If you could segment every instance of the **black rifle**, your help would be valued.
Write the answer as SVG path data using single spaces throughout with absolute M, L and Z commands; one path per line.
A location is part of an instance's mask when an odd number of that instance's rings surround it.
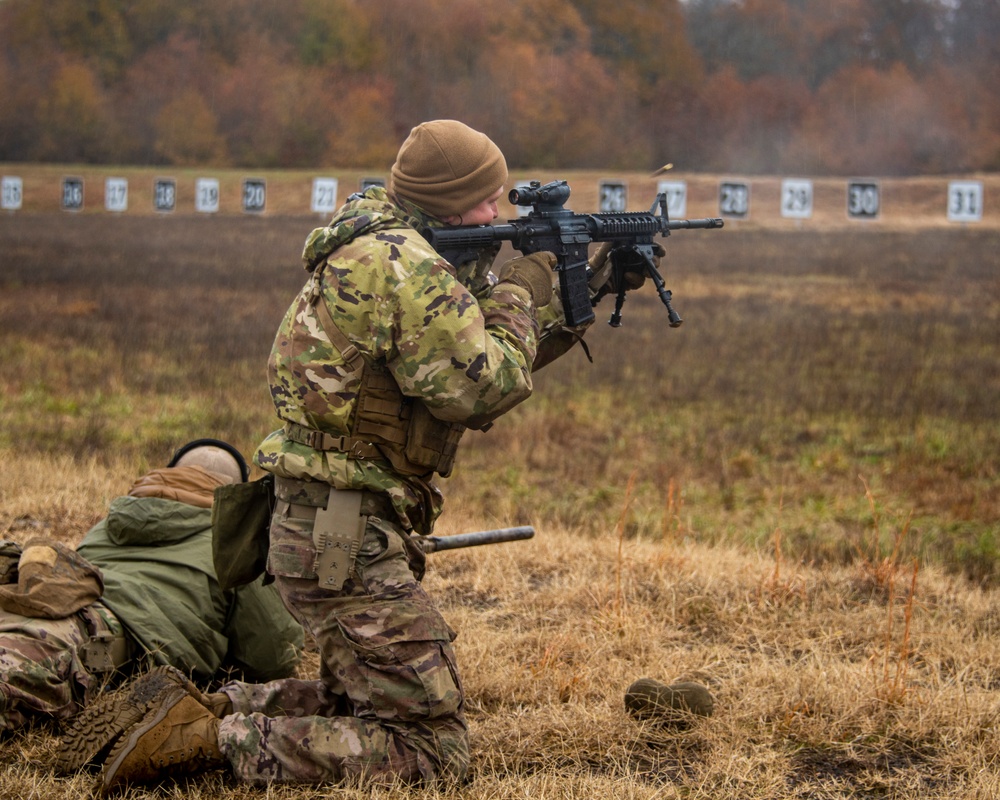
M 637 212 L 577 214 L 563 207 L 571 195 L 567 181 L 555 181 L 542 185 L 536 180 L 527 185 L 512 189 L 507 197 L 512 205 L 533 207 L 527 215 L 500 225 L 462 226 L 426 229 L 424 235 L 437 252 L 455 266 L 477 259 L 483 251 L 492 248 L 495 256 L 504 240 L 524 255 L 548 250 L 556 255 L 561 297 L 567 325 L 573 327 L 588 323 L 595 318 L 593 307 L 604 294 L 591 291 L 588 252 L 591 242 L 610 243 L 608 254 L 617 273 L 615 284 L 617 291 L 615 311 L 608 322 L 615 328 L 621 325 L 621 310 L 627 288 L 624 272 L 638 269 L 651 278 L 668 313 L 670 327 L 677 327 L 683 321 L 671 306 L 672 293 L 667 289 L 654 261 L 656 235 L 669 236 L 671 231 L 681 229 L 714 229 L 723 227 L 723 219 L 671 220 L 667 212 L 666 194 L 660 192 L 648 213 Z
M 442 537 L 428 536 L 413 536 L 417 543 L 426 553 L 434 552 L 533 538 L 535 532 L 533 527 L 529 526 L 518 527 L 472 532 Z

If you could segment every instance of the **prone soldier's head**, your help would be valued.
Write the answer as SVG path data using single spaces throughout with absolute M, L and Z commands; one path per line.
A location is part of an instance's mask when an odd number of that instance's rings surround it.
M 399 197 L 409 201 L 449 224 L 486 224 L 497 217 L 496 203 L 508 178 L 506 161 L 501 151 L 489 137 L 456 120 L 434 120 L 414 127 L 400 149 L 391 171 L 389 190 Z
M 222 479 L 226 483 L 235 483 L 246 482 L 249 477 L 249 468 L 241 453 L 233 446 L 223 441 L 211 438 L 194 440 L 184 445 L 176 451 L 167 466 L 172 467 L 198 466 Z

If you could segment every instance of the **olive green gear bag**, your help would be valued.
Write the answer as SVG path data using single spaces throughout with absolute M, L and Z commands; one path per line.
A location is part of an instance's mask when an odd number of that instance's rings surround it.
M 32 618 L 57 619 L 68 617 L 99 599 L 103 593 L 104 585 L 101 571 L 74 550 L 58 542 L 36 537 L 27 541 L 18 559 L 16 580 L 0 586 L 0 608 L 8 612 Z
M 255 481 L 223 485 L 215 489 L 212 511 L 213 559 L 219 583 L 224 590 L 232 589 L 252 582 L 265 572 L 268 554 L 270 521 L 274 506 L 274 476 L 269 474 Z

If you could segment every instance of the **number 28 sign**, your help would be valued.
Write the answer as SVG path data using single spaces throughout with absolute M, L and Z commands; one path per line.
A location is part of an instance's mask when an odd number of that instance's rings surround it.
M 721 216 L 741 219 L 749 217 L 750 201 L 750 188 L 747 183 L 739 182 L 724 182 L 720 184 L 719 208 Z

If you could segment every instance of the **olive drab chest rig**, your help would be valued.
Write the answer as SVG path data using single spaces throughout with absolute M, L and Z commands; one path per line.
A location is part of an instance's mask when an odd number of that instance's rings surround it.
M 290 438 L 319 450 L 344 452 L 355 458 L 386 458 L 401 475 L 426 477 L 434 471 L 444 477 L 451 474 L 459 441 L 466 429 L 464 425 L 437 420 L 421 400 L 404 395 L 384 364 L 363 357 L 359 350 L 338 327 L 322 297 L 322 279 L 326 264 L 325 258 L 312 274 L 312 292 L 309 301 L 324 332 L 352 371 L 360 374 L 360 385 L 352 430 L 349 436 L 336 436 L 300 426 L 285 426 Z

